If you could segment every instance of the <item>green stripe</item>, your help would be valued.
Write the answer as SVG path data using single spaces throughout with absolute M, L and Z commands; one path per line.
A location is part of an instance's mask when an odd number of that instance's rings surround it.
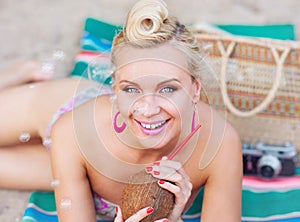
M 88 77 L 86 72 L 88 67 L 88 66 L 87 62 L 81 61 L 76 61 L 74 65 L 73 70 L 72 70 L 70 75 L 73 76 L 87 77 L 86 78 Z
M 119 26 L 108 23 L 92 18 L 87 18 L 85 24 L 84 30 L 88 32 L 94 36 L 100 39 L 105 39 L 111 41 L 112 41 L 114 37 L 122 28 L 123 27 Z
M 242 213 L 243 217 L 268 217 L 274 215 L 280 215 L 287 214 L 293 212 L 300 212 L 300 190 L 292 190 L 284 192 L 270 192 L 258 193 L 247 190 L 242 190 Z
M 45 211 L 51 212 L 56 211 L 56 208 L 54 194 L 53 192 L 34 192 L 30 195 L 29 202 L 30 203 L 34 204 L 38 207 Z
M 217 27 L 222 29 L 232 34 L 237 35 L 245 36 L 258 37 L 270 38 L 282 40 L 295 40 L 294 24 L 283 24 L 261 25 L 252 25 L 224 24 L 225 25 L 220 24 L 216 24 Z
M 204 188 L 202 187 L 199 192 L 190 208 L 186 211 L 185 215 L 189 216 L 192 215 L 198 215 L 202 210 L 202 205 L 204 193 Z

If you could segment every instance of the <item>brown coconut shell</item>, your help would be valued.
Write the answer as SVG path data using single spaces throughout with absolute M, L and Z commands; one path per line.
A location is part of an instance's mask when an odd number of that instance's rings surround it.
M 142 222 L 152 222 L 159 219 L 168 218 L 173 209 L 175 201 L 175 197 L 174 194 L 167 190 L 160 187 L 157 183 L 157 179 L 154 179 L 150 174 L 144 174 L 143 176 L 139 175 L 139 180 L 144 176 L 145 182 L 141 183 L 132 182 L 128 184 L 126 184 L 123 190 L 121 208 L 124 220 L 128 219 L 128 218 L 136 213 L 141 209 L 147 207 L 151 207 L 155 210 L 153 212 L 142 220 Z

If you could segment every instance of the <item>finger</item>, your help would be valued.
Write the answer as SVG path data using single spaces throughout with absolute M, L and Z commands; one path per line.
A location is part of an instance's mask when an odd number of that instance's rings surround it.
M 165 189 L 168 190 L 176 195 L 177 194 L 182 194 L 187 193 L 187 194 L 191 193 L 192 187 L 193 189 L 193 184 L 189 181 L 185 181 L 184 185 L 182 186 L 178 186 L 175 182 L 175 184 L 171 182 L 167 181 L 160 179 L 162 180 L 157 181 L 159 185 L 160 186 Z M 184 190 L 185 192 L 181 191 Z
M 172 168 L 176 170 L 180 170 L 178 169 L 182 168 L 182 164 L 179 162 L 171 160 L 166 159 L 163 157 L 161 161 L 158 161 L 153 164 L 155 166 L 162 166 Z
M 184 181 L 182 180 L 189 181 L 190 179 L 190 177 L 188 176 L 183 168 L 179 168 L 177 171 L 175 168 L 171 168 L 167 166 L 155 166 L 154 164 L 154 166 L 147 168 L 146 172 L 151 173 L 153 177 L 161 179 L 169 180 L 176 183 L 177 182 Z M 149 170 L 150 169 L 152 170 Z
M 165 218 L 163 219 L 162 219 L 154 221 L 155 222 L 166 222 L 170 221 L 166 218 Z
M 188 175 L 185 171 L 181 163 L 174 161 L 166 160 L 168 161 L 162 161 L 160 166 L 165 167 L 169 167 L 175 169 L 180 174 L 181 174 L 184 179 L 188 180 L 190 179 Z
M 116 214 L 117 214 L 115 218 L 114 222 L 123 222 L 121 208 L 118 206 L 116 206 Z
M 184 187 L 181 187 L 167 181 L 161 180 L 159 180 L 158 183 L 159 186 L 169 191 L 175 195 L 176 203 L 179 206 L 184 206 L 190 197 L 192 188 L 192 184 L 189 182 L 186 183 Z
M 176 169 L 163 166 L 153 166 L 152 169 L 151 173 L 153 177 L 161 179 L 166 179 L 171 178 L 175 173 L 176 175 Z
M 148 207 L 144 208 L 140 210 L 126 220 L 126 222 L 136 222 L 141 220 L 152 213 L 154 209 L 151 207 Z
M 168 190 L 169 191 L 174 194 L 176 195 L 174 196 L 179 196 L 176 194 L 180 194 L 181 188 L 178 186 L 174 185 L 174 184 L 164 180 L 160 180 L 156 182 L 158 183 L 158 185 L 164 189 Z
M 185 172 L 184 168 L 180 168 L 176 171 L 180 172 L 178 173 L 181 174 L 185 180 L 190 180 L 190 179 L 189 175 Z

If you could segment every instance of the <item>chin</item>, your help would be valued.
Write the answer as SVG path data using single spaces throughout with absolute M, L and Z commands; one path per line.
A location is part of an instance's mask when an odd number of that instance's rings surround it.
M 145 135 L 145 134 L 137 136 L 137 138 L 144 149 L 153 149 L 158 150 L 163 148 L 169 141 L 167 133 L 162 133 L 158 135 Z

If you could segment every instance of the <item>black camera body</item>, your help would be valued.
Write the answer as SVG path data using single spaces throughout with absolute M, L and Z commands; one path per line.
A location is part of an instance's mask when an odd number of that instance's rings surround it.
M 287 142 L 281 145 L 276 145 L 266 144 L 260 141 L 258 143 L 252 144 L 243 143 L 243 169 L 244 175 L 256 175 L 261 177 L 265 179 L 270 179 L 278 177 L 284 177 L 291 176 L 295 174 L 296 165 L 297 161 L 297 151 L 295 147 L 291 143 Z

